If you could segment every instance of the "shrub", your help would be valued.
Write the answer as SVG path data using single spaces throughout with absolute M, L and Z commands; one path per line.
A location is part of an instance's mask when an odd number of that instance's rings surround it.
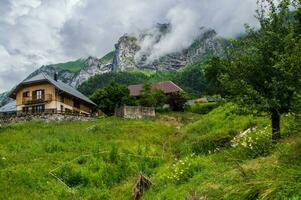
M 142 158 L 139 162 L 138 164 L 139 170 L 140 171 L 141 171 L 148 176 L 150 176 L 152 174 L 152 170 L 157 167 L 159 166 L 160 162 L 158 159 L 156 159 L 145 157 L 146 158 Z
M 193 177 L 196 172 L 200 171 L 200 166 L 198 162 L 194 158 L 194 154 L 192 154 L 192 155 L 179 160 L 175 163 L 169 167 L 168 172 L 166 176 L 167 180 L 168 180 L 176 184 L 181 184 L 186 182 L 191 178 Z
M 230 147 L 231 143 L 231 141 L 233 137 L 229 135 L 216 135 L 211 137 L 211 136 L 200 139 L 199 140 L 192 144 L 192 152 L 198 154 L 209 154 L 214 152 L 220 148 Z
M 153 89 L 151 86 L 151 84 L 145 84 L 143 87 L 139 101 L 139 103 L 141 106 L 148 107 L 156 107 L 161 108 L 166 102 L 166 97 L 165 93 L 161 90 L 157 89 Z
M 67 165 L 62 167 L 59 173 L 59 177 L 70 187 L 74 187 L 79 185 L 83 185 L 84 186 L 88 184 L 88 179 L 87 177 L 83 175 L 81 171 L 77 171 L 72 167 Z
M 184 111 L 184 107 L 186 102 L 187 102 L 187 98 L 185 94 L 182 92 L 176 92 L 178 93 L 173 93 L 169 95 L 167 99 L 167 103 L 169 104 L 171 109 L 174 111 Z
M 232 147 L 236 148 L 238 153 L 249 158 L 255 158 L 261 156 L 265 156 L 269 155 L 274 146 L 274 144 L 272 140 L 271 139 L 271 133 L 267 130 L 269 130 L 269 126 L 268 126 L 263 129 L 257 131 L 253 129 L 250 133 L 244 136 L 238 136 L 234 138 L 231 142 L 232 143 Z
M 129 104 L 133 103 L 129 101 L 131 101 L 129 89 L 125 86 L 119 84 L 113 81 L 110 84 L 103 88 L 97 89 L 90 98 L 98 105 L 98 108 L 102 110 L 105 114 L 109 115 L 113 115 L 116 107 L 119 107 L 125 104 Z
M 191 112 L 199 114 L 208 114 L 210 112 L 214 109 L 218 107 L 220 105 L 217 103 L 205 103 L 201 104 L 198 104 L 194 106 L 190 106 L 187 110 L 190 112 Z

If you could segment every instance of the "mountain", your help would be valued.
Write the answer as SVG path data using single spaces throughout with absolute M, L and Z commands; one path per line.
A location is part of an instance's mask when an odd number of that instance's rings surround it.
M 110 52 L 100 59 L 95 57 L 82 58 L 77 60 L 64 63 L 55 64 L 42 66 L 27 77 L 27 79 L 32 77 L 40 73 L 44 73 L 53 76 L 56 72 L 58 75 L 58 79 L 68 84 L 73 87 L 77 88 L 83 83 L 95 75 L 102 74 L 109 72 L 137 70 L 148 69 L 158 71 L 176 71 L 182 69 L 189 64 L 192 64 L 205 59 L 213 55 L 220 56 L 224 54 L 224 48 L 231 44 L 229 41 L 218 36 L 215 30 L 203 28 L 200 28 L 198 35 L 191 44 L 186 48 L 170 50 L 166 53 L 157 53 L 163 49 L 156 49 L 166 40 L 172 32 L 172 28 L 170 24 L 157 24 L 156 26 L 148 30 L 143 31 L 130 35 L 126 34 L 119 39 L 115 46 L 115 50 Z M 0 99 L 0 105 L 1 103 L 1 98 L 7 100 L 7 94 L 1 94 Z
M 154 47 L 167 37 L 172 28 L 170 24 L 159 24 L 151 29 L 134 34 L 122 36 L 115 45 L 115 50 L 110 52 L 102 58 L 100 59 L 91 56 L 86 59 L 78 59 L 78 60 L 65 63 L 43 66 L 27 77 L 30 78 L 40 73 L 45 73 L 51 76 L 55 73 L 58 73 L 58 78 L 64 82 L 76 88 L 93 76 L 99 74 L 115 71 L 124 71 L 145 69 L 149 69 L 159 71 L 174 71 L 184 68 L 187 64 L 191 64 L 213 55 L 223 55 L 225 47 L 229 45 L 229 41 L 223 38 L 219 37 L 215 31 L 211 29 L 200 28 L 198 37 L 194 41 L 188 48 L 166 54 L 158 57 L 152 58 L 154 53 Z

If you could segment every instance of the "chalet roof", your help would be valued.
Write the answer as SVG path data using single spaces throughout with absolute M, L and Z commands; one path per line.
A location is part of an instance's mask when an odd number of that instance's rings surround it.
M 95 105 L 97 105 L 87 97 L 74 88 L 60 81 L 56 81 L 49 76 L 45 74 L 42 73 L 28 79 L 26 79 L 20 83 L 17 87 L 14 88 L 12 94 L 11 92 L 10 96 L 14 96 L 16 92 L 16 91 L 20 86 L 25 85 L 42 82 L 44 81 L 48 82 L 53 85 L 58 89 L 68 94 L 84 101 L 90 104 Z
M 184 91 L 180 87 L 171 81 L 164 81 L 162 82 L 153 83 L 152 86 L 153 89 L 157 89 L 161 90 L 166 94 L 178 92 Z M 141 84 L 137 85 L 132 85 L 128 86 L 128 88 L 130 91 L 130 95 L 133 96 L 140 96 L 143 89 L 143 85 Z
M 2 107 L 0 109 L 0 113 L 9 113 L 16 112 L 16 101 L 11 101 L 13 102 L 10 102 Z

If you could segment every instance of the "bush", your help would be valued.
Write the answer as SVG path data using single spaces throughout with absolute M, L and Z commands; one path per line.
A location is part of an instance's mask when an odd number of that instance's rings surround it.
M 176 184 L 182 184 L 186 182 L 191 178 L 193 177 L 195 173 L 201 171 L 199 163 L 194 159 L 194 155 L 193 154 L 178 161 L 169 167 L 168 172 L 166 176 L 167 180 L 168 180 Z
M 87 177 L 83 175 L 81 171 L 77 171 L 73 168 L 70 166 L 66 166 L 62 167 L 59 173 L 59 177 L 61 177 L 64 182 L 70 187 L 74 187 L 80 185 L 86 186 L 88 183 L 88 179 Z
M 166 97 L 165 93 L 161 90 L 152 88 L 151 84 L 145 84 L 143 87 L 143 88 L 139 101 L 139 105 L 146 107 L 156 107 L 161 108 L 166 102 Z
M 215 135 L 217 136 L 209 137 L 211 136 L 204 138 L 200 139 L 194 143 L 192 145 L 192 152 L 198 154 L 208 154 L 212 153 L 216 151 L 220 148 L 230 147 L 231 143 L 231 141 L 233 137 L 229 135 Z
M 135 102 L 132 102 L 133 99 L 130 96 L 130 92 L 128 88 L 115 82 L 111 82 L 110 84 L 103 88 L 98 89 L 92 94 L 90 98 L 97 104 L 99 109 L 103 112 L 108 115 L 113 115 L 115 111 L 115 108 L 118 107 L 125 105 L 125 104 L 130 105 Z
M 159 166 L 160 162 L 158 159 L 151 158 L 145 157 L 146 158 L 142 158 L 139 162 L 138 164 L 139 170 L 140 171 L 141 171 L 148 176 L 150 176 L 152 173 L 153 169 Z
M 198 104 L 194 106 L 190 106 L 187 110 L 187 111 L 199 114 L 207 114 L 213 110 L 214 109 L 218 107 L 220 105 L 217 103 L 204 103 L 202 104 Z
M 170 106 L 170 108 L 174 111 L 184 111 L 184 107 L 186 102 L 187 102 L 187 98 L 185 94 L 182 92 L 176 92 L 178 93 L 173 93 L 169 95 L 167 102 Z
M 255 158 L 261 156 L 268 156 L 274 147 L 274 143 L 273 143 L 271 138 L 271 134 L 269 130 L 269 127 L 266 127 L 262 130 L 256 131 L 254 130 L 248 134 L 244 136 L 238 136 L 234 138 L 231 142 L 233 147 L 237 149 L 237 153 L 248 158 Z

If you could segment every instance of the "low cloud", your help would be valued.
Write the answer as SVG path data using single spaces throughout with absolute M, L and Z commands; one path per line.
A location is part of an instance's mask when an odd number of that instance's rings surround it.
M 142 49 L 136 54 L 135 59 L 140 60 L 143 56 L 147 56 L 146 63 L 151 63 L 155 60 L 159 58 L 168 54 L 178 52 L 184 49 L 189 47 L 197 37 L 201 34 L 201 30 L 199 24 L 200 16 L 191 10 L 193 9 L 177 6 L 171 9 L 170 9 L 166 16 L 167 21 L 169 26 L 166 31 L 168 33 L 162 35 L 162 32 L 160 32 L 160 27 L 153 28 L 146 32 L 147 35 L 139 41 L 139 45 Z

